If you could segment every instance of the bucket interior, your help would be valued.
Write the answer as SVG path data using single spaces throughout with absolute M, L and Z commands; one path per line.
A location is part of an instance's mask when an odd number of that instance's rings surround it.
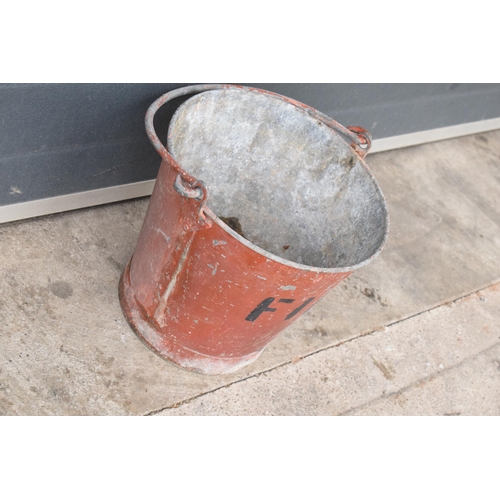
M 222 89 L 203 92 L 187 100 L 176 112 L 169 126 L 168 150 L 185 170 L 207 184 L 209 193 L 208 206 L 216 215 L 254 244 L 275 255 L 299 264 L 323 268 L 353 267 L 372 257 L 383 244 L 387 230 L 387 208 L 379 187 L 361 160 L 335 131 L 303 110 L 279 98 L 243 89 Z

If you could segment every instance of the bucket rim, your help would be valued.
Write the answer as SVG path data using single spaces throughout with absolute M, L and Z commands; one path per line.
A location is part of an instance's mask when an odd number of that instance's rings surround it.
M 210 85 L 194 85 L 179 88 L 163 95 L 154 102 L 147 111 L 145 119 L 146 130 L 150 140 L 162 159 L 172 166 L 190 185 L 199 181 L 186 171 L 182 167 L 171 154 L 168 148 L 163 145 L 156 134 L 153 123 L 154 115 L 159 108 L 172 99 L 182 96 L 217 90 L 235 90 L 259 93 L 270 98 L 276 98 L 294 106 L 304 113 L 311 115 L 326 125 L 345 142 L 357 157 L 366 174 L 373 183 L 379 196 L 384 214 L 384 234 L 381 242 L 377 249 L 367 258 L 351 266 L 337 267 L 320 267 L 301 264 L 278 256 L 262 248 L 240 235 L 224 222 L 204 203 L 203 213 L 239 242 L 267 259 L 283 265 L 305 271 L 323 274 L 330 274 L 352 272 L 368 264 L 380 254 L 387 243 L 390 223 L 386 199 L 378 183 L 364 159 L 369 149 L 371 135 L 359 127 L 354 127 L 350 130 L 317 110 L 300 102 L 270 91 L 256 88 L 237 85 L 223 84 L 214 84 Z M 184 101 L 173 113 L 172 122 L 179 109 L 188 101 Z M 206 200 L 209 191 L 203 186 Z M 360 134 L 360 130 L 364 132 Z M 366 149 L 363 145 L 367 145 Z
M 368 264 L 378 256 L 383 249 L 388 239 L 389 227 L 389 217 L 386 209 L 384 220 L 385 220 L 386 228 L 382 242 L 375 252 L 367 258 L 355 265 L 342 267 L 319 267 L 302 264 L 283 258 L 264 249 L 253 243 L 249 240 L 243 237 L 226 224 L 206 205 L 204 212 L 208 217 L 225 231 L 242 244 L 269 260 L 271 260 L 283 265 L 301 270 L 322 274 L 331 274 L 352 272 Z M 385 198 L 383 198 L 384 204 L 385 208 Z

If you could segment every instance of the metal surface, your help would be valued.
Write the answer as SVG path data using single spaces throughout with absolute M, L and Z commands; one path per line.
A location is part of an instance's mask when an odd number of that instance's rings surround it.
M 255 360 L 272 339 L 354 270 L 369 262 L 379 253 L 387 238 L 388 222 L 386 204 L 378 185 L 362 160 L 369 147 L 370 135 L 361 128 L 346 128 L 308 106 L 267 91 L 226 85 L 186 87 L 169 93 L 154 102 L 146 116 L 146 128 L 151 141 L 163 159 L 136 249 L 120 281 L 120 299 L 125 316 L 139 337 L 158 354 L 182 367 L 207 374 L 229 373 Z M 178 108 L 170 124 L 167 150 L 158 138 L 153 126 L 155 112 L 170 99 L 192 93 L 198 93 Z

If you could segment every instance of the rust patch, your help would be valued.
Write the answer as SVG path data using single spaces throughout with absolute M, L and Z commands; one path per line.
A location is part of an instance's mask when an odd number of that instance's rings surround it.
M 394 378 L 394 371 L 391 366 L 387 367 L 383 363 L 379 362 L 373 358 L 372 359 L 373 363 L 382 373 L 384 377 L 388 380 L 393 380 Z
M 236 217 L 219 217 L 221 220 L 233 230 L 241 236 L 245 238 L 246 238 L 243 232 L 241 224 L 238 218 Z

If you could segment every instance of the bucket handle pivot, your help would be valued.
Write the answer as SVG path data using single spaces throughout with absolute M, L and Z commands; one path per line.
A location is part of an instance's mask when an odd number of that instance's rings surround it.
M 369 151 L 371 147 L 372 137 L 370 133 L 365 129 L 359 126 L 348 126 L 347 129 L 352 132 L 358 137 L 358 141 L 356 143 L 352 143 L 351 146 L 363 159 Z
M 205 194 L 203 188 L 204 187 L 206 191 L 206 186 L 202 186 L 185 187 L 182 181 L 181 176 L 179 173 L 176 177 L 174 184 L 174 188 L 177 193 L 186 198 L 193 199 L 200 201 L 203 200 Z

